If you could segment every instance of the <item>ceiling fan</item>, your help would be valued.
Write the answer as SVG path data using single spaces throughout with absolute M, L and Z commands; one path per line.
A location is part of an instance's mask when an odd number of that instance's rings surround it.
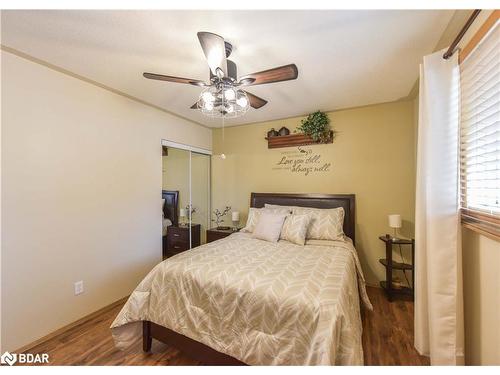
M 190 109 L 198 109 L 207 116 L 216 117 L 237 117 L 242 115 L 251 107 L 258 109 L 265 105 L 267 101 L 242 89 L 242 87 L 292 80 L 298 78 L 298 70 L 295 64 L 291 64 L 246 75 L 238 79 L 236 63 L 228 59 L 232 51 L 232 45 L 224 40 L 224 38 L 216 34 L 208 32 L 198 32 L 197 35 L 210 69 L 210 78 L 208 83 L 198 80 L 144 72 L 144 78 L 194 85 L 204 88 L 198 100 Z

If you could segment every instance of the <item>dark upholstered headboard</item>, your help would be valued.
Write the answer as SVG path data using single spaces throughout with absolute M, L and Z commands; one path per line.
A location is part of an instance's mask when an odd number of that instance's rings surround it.
M 170 220 L 174 226 L 178 225 L 178 202 L 179 191 L 172 191 L 162 190 L 162 198 L 165 199 L 165 203 L 163 207 L 164 217 L 170 219 Z
M 258 208 L 264 207 L 265 203 L 270 204 L 290 206 L 296 206 L 318 208 L 332 208 L 343 207 L 345 213 L 343 227 L 344 233 L 355 243 L 355 194 L 308 194 L 286 193 L 251 193 L 251 199 L 250 206 Z

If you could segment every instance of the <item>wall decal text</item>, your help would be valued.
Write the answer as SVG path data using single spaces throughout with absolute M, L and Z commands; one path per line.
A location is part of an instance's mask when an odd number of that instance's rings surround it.
M 329 172 L 331 167 L 332 162 L 326 162 L 322 160 L 322 155 L 314 152 L 312 148 L 298 147 L 294 150 L 284 151 L 281 152 L 280 160 L 273 166 L 272 170 L 280 170 L 302 175 L 307 176 L 311 174 Z

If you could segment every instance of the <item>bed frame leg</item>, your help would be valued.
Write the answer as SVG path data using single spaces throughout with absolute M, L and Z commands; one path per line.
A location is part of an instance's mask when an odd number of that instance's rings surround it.
M 151 326 L 149 321 L 143 321 L 143 351 L 146 352 L 150 352 L 151 350 L 152 345 Z

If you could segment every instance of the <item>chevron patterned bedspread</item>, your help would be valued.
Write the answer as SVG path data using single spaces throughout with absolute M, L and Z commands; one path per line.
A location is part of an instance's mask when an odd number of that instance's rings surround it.
M 142 320 L 149 320 L 200 342 L 250 365 L 363 365 L 362 330 L 360 314 L 360 297 L 366 307 L 371 308 L 357 254 L 350 240 L 331 242 L 327 244 L 298 246 L 285 241 L 273 243 L 251 238 L 250 234 L 236 233 L 228 237 L 179 254 L 158 264 L 137 287 L 111 326 L 116 345 L 121 348 L 126 348 L 142 336 Z

